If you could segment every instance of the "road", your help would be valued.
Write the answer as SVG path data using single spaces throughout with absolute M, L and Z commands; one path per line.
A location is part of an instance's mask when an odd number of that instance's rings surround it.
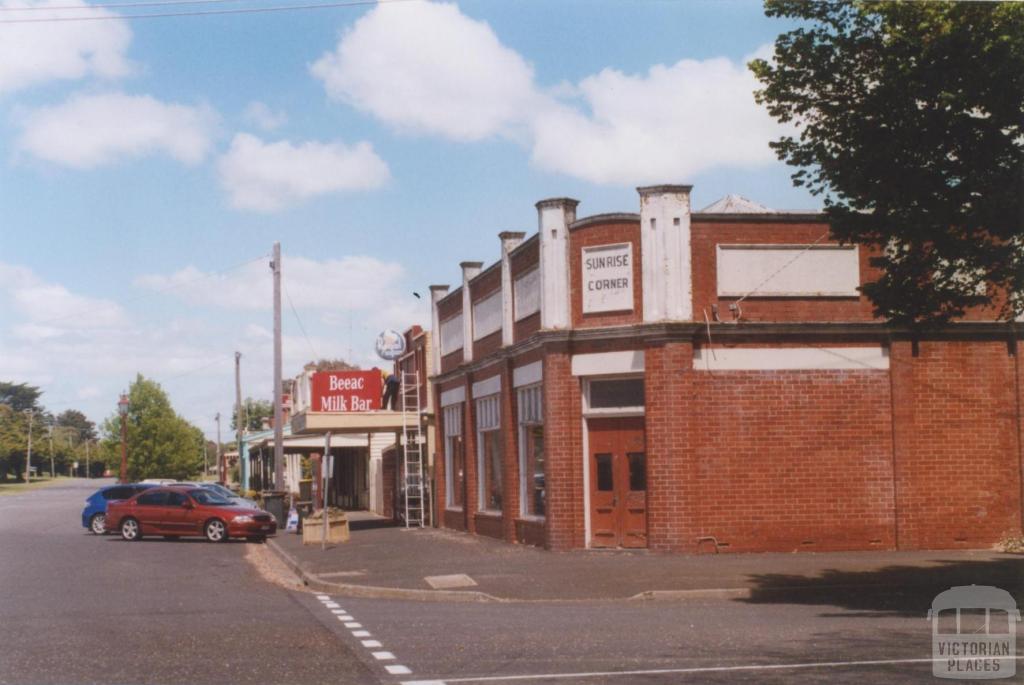
M 97 482 L 80 481 L 0 499 L 0 683 L 435 683 L 667 683 L 902 682 L 935 682 L 930 665 L 931 633 L 925 616 L 931 596 L 847 589 L 757 603 L 729 600 L 483 604 L 428 603 L 331 597 L 294 588 L 265 546 L 245 543 L 168 542 L 158 538 L 129 544 L 114 536 L 94 537 L 78 525 L 81 505 Z

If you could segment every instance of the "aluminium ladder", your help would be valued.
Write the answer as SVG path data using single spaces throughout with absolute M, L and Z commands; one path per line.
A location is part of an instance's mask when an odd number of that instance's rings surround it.
M 401 376 L 401 409 L 403 416 L 402 449 L 403 458 L 404 510 L 404 520 L 406 528 L 424 527 L 427 508 L 423 461 L 423 445 L 425 441 L 421 428 L 421 404 L 419 375 L 417 371 L 409 372 L 402 371 Z

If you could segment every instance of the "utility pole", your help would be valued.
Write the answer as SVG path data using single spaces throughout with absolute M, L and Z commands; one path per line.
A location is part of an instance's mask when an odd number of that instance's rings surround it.
M 280 242 L 275 242 L 273 246 L 273 261 L 271 262 L 273 271 L 274 325 L 274 388 L 273 392 L 274 404 L 274 488 L 279 491 L 283 490 L 284 484 L 282 383 L 282 328 L 281 305 L 281 257 Z
M 86 479 L 91 478 L 90 461 L 90 452 L 89 450 L 90 446 L 88 437 L 85 441 L 86 470 Z
M 217 452 L 218 482 L 223 484 L 225 481 L 225 473 L 221 442 L 221 416 L 219 412 L 216 413 L 215 418 L 217 425 Z
M 241 352 L 235 351 L 235 388 L 236 400 L 235 407 L 236 439 L 238 455 L 239 473 L 239 486 L 241 490 L 247 490 L 249 486 L 245 476 L 248 476 L 247 462 L 243 463 L 242 453 L 243 445 L 243 428 L 244 428 L 242 407 L 240 377 L 240 366 Z
M 32 451 L 32 435 L 33 413 L 33 409 L 26 409 L 25 411 L 28 415 L 28 438 L 27 453 L 25 473 L 25 478 L 26 484 L 30 482 L 31 455 Z
M 51 464 L 51 479 L 55 478 L 54 467 L 53 437 L 53 431 L 54 427 L 52 422 L 48 425 L 49 449 L 49 453 Z

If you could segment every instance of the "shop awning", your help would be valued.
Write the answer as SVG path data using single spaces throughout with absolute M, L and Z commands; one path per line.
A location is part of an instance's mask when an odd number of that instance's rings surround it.
M 387 411 L 342 413 L 312 412 L 307 411 L 293 415 L 291 419 L 292 435 L 322 435 L 328 432 L 337 435 L 397 431 L 403 431 L 403 414 L 399 412 Z

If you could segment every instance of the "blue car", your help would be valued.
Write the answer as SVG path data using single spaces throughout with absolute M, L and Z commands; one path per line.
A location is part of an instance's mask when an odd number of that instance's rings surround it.
M 82 513 L 82 525 L 98 536 L 106 533 L 105 521 L 108 501 L 115 500 L 129 499 L 142 490 L 155 486 L 155 484 L 135 483 L 131 484 L 119 484 L 102 488 L 89 497 L 86 501 L 86 505 Z

